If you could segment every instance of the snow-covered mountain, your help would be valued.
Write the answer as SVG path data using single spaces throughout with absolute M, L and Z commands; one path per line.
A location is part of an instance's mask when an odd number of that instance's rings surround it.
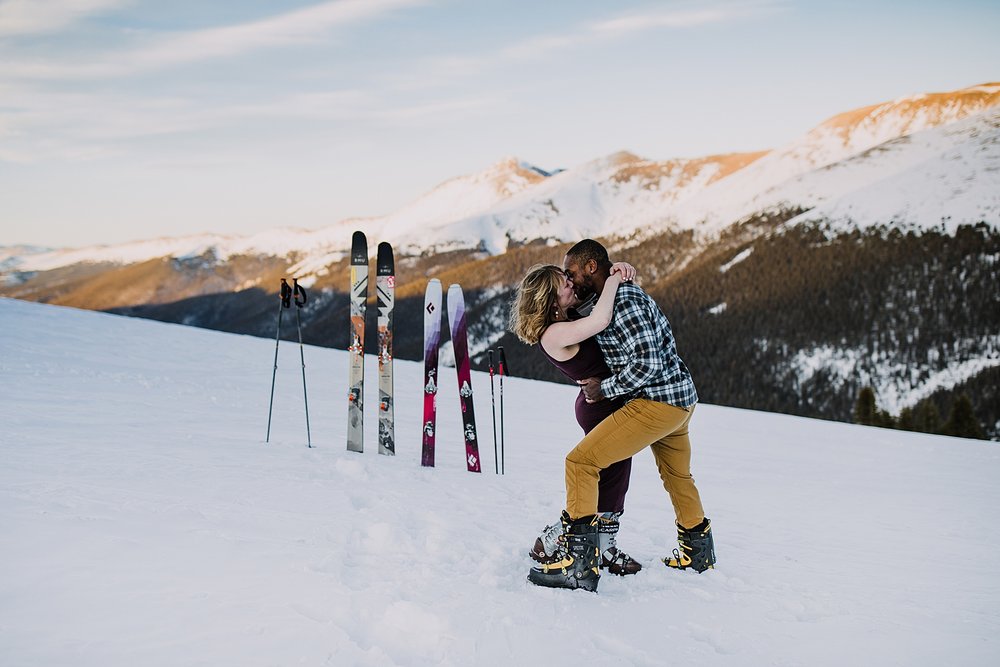
M 479 173 L 455 178 L 441 184 L 428 193 L 390 215 L 378 218 L 344 220 L 330 227 L 300 236 L 295 242 L 300 260 L 290 271 L 304 277 L 323 276 L 328 265 L 339 260 L 349 247 L 354 231 L 361 228 L 372 239 L 392 239 L 397 252 L 416 254 L 429 250 L 443 251 L 454 248 L 476 247 L 477 234 L 471 226 L 457 230 L 453 228 L 453 221 L 482 216 L 506 200 L 544 181 L 553 173 L 512 157 L 508 157 Z
M 602 576 L 597 594 L 536 588 L 526 583 L 527 549 L 542 526 L 556 518 L 563 505 L 563 458 L 580 434 L 573 416 L 574 387 L 507 378 L 505 476 L 493 474 L 493 449 L 483 437 L 484 474 L 466 473 L 456 383 L 440 382 L 437 468 L 421 468 L 422 366 L 396 362 L 396 457 L 345 451 L 346 352 L 305 346 L 313 449 L 306 448 L 298 345 L 281 345 L 270 443 L 264 444 L 274 341 L 0 298 L 0 423 L 0 660 L 4 665 L 99 667 L 210 665 L 500 666 L 505 664 L 662 666 L 674 657 L 704 667 L 743 665 L 991 665 L 1000 660 L 1000 577 L 987 555 L 1000 548 L 1000 534 L 988 518 L 1000 502 L 998 445 L 700 404 L 692 420 L 693 468 L 715 533 L 718 568 L 702 575 L 669 571 L 658 561 L 675 546 L 671 510 L 648 450 L 636 455 L 619 544 L 645 567 L 633 578 Z M 477 413 L 490 419 L 489 376 L 475 372 Z M 365 437 L 374 443 L 377 420 L 370 419 Z
M 493 254 L 504 252 L 509 247 L 540 239 L 562 242 L 583 238 L 627 235 L 643 229 L 663 229 L 666 213 L 670 208 L 759 158 L 763 153 L 723 155 L 689 160 L 651 161 L 627 152 L 620 152 L 560 173 L 499 203 L 488 211 L 440 226 L 433 237 L 422 237 L 424 242 L 439 246 L 468 247 L 468 242 L 461 239 L 479 239 L 479 247 Z
M 760 205 L 781 206 L 792 202 L 810 210 L 792 222 L 825 221 L 847 229 L 880 224 L 898 228 L 925 229 L 939 227 L 953 234 L 958 226 L 986 222 L 997 228 L 1000 215 L 1000 108 L 994 108 L 948 125 L 921 131 L 886 142 L 871 150 L 792 180 L 760 196 Z
M 45 253 L 51 253 L 53 249 L 38 246 L 24 245 L 18 245 L 14 246 L 0 246 L 0 272 L 10 269 L 13 269 L 23 263 L 24 258 Z
M 709 239 L 728 226 L 761 211 L 777 208 L 806 209 L 822 203 L 832 205 L 876 178 L 886 178 L 886 168 L 902 182 L 880 191 L 881 208 L 860 212 L 851 221 L 860 226 L 898 222 L 916 225 L 941 223 L 933 214 L 944 209 L 951 225 L 985 220 L 1000 228 L 1000 208 L 993 193 L 1000 191 L 996 163 L 1000 158 L 1000 135 L 997 128 L 1000 84 L 988 84 L 948 93 L 922 94 L 837 115 L 787 146 L 768 152 L 655 161 L 624 152 L 597 159 L 538 182 L 494 203 L 488 210 L 470 214 L 465 210 L 442 211 L 432 229 L 421 228 L 418 234 L 400 233 L 399 247 L 421 250 L 428 248 L 479 247 L 494 254 L 538 238 L 563 242 L 586 237 L 645 236 L 667 230 L 691 230 Z M 962 197 L 937 197 L 930 207 L 923 202 L 945 191 L 953 192 L 955 178 L 966 184 Z M 884 212 L 921 211 L 919 216 L 902 219 L 878 217 Z M 383 236 L 405 229 L 399 223 L 379 228 Z M 894 155 L 891 164 L 881 156 L 883 147 Z
M 385 238 L 398 235 L 413 238 L 435 229 L 444 221 L 465 219 L 483 215 L 502 202 L 544 181 L 551 173 L 510 156 L 479 173 L 455 178 L 447 181 L 403 208 L 386 217 L 365 221 L 365 226 L 374 237 Z
M 943 127 L 966 118 L 988 114 L 1000 104 L 1000 84 L 987 84 L 947 93 L 921 94 L 840 114 L 826 121 L 805 135 L 774 151 L 744 170 L 710 188 L 674 212 L 676 224 L 687 228 L 704 222 L 709 230 L 716 230 L 774 205 L 774 200 L 766 195 L 790 182 L 799 184 L 806 175 L 816 175 L 807 181 L 811 185 L 823 181 L 831 166 L 844 163 L 843 169 L 865 171 L 870 159 L 877 156 L 882 146 L 926 130 Z M 807 188 L 800 188 L 788 206 L 806 208 L 824 197 Z M 918 164 L 928 159 L 920 149 L 909 153 L 904 146 L 896 149 L 897 163 Z M 957 148 L 970 139 L 965 134 L 950 134 L 943 141 Z M 992 164 L 975 165 L 976 177 L 989 177 Z M 986 156 L 994 159 L 1000 148 L 995 143 L 987 147 Z M 991 217 L 993 224 L 1000 225 L 1000 210 L 993 209 Z M 899 197 L 899 193 L 888 191 L 882 197 L 887 200 Z M 972 123 L 990 127 L 991 121 L 985 118 Z M 860 225 L 872 224 L 873 220 L 857 219 Z M 965 217 L 964 211 L 956 209 L 956 217 Z
M 318 230 L 278 229 L 245 237 L 207 235 L 118 245 L 17 255 L 7 251 L 4 271 L 42 271 L 81 262 L 133 263 L 159 257 L 209 256 L 221 261 L 240 255 L 295 256 L 300 274 L 318 273 L 348 250 L 352 232 L 359 228 L 373 238 L 390 240 L 400 253 L 417 254 L 469 247 L 495 254 L 535 240 L 566 242 L 584 237 L 647 236 L 665 231 L 693 230 L 701 239 L 711 239 L 731 225 L 763 211 L 778 208 L 812 210 L 803 221 L 827 216 L 850 225 L 897 224 L 919 226 L 983 221 L 1000 228 L 998 156 L 1000 152 L 1000 84 L 986 84 L 946 93 L 922 94 L 839 114 L 787 145 L 771 151 L 656 161 L 621 152 L 561 171 L 549 171 L 509 157 L 481 172 L 449 180 L 395 213 L 379 218 L 349 219 Z
M 317 230 L 276 229 L 245 237 L 205 235 L 81 249 L 0 248 L 0 295 L 115 312 L 273 338 L 273 292 L 281 277 L 297 277 L 312 295 L 303 325 L 307 343 L 346 347 L 346 257 L 353 231 L 363 229 L 371 240 L 390 241 L 397 251 L 397 323 L 419 322 L 427 277 L 463 284 L 477 346 L 521 346 L 506 333 L 505 318 L 512 287 L 531 263 L 560 260 L 558 245 L 585 237 L 607 238 L 615 255 L 642 267 L 644 285 L 679 328 L 686 362 L 699 369 L 700 389 L 718 403 L 849 421 L 860 386 L 872 385 L 883 409 L 921 411 L 927 418 L 924 429 L 934 432 L 931 403 L 944 419 L 957 396 L 970 394 L 987 436 L 1000 439 L 1000 346 L 1000 294 L 996 290 L 1000 252 L 1000 84 L 989 84 L 947 93 L 919 95 L 840 114 L 784 146 L 769 151 L 656 161 L 623 151 L 565 170 L 549 170 L 509 157 L 479 173 L 451 179 L 389 217 L 344 220 Z M 402 325 L 394 334 L 397 358 L 418 358 L 422 352 L 421 328 Z M 549 380 L 543 359 L 516 372 Z

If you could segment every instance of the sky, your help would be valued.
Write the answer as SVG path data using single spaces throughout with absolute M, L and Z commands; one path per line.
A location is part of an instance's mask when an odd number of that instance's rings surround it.
M 839 112 L 918 93 L 948 91 L 1000 79 L 1000 2 L 949 2 L 738 0 L 664 1 L 379 0 L 291 1 L 0 0 L 0 245 L 83 246 L 207 232 L 242 235 L 279 227 L 319 228 L 347 218 L 386 215 L 450 178 L 479 171 L 511 155 L 546 169 L 569 168 L 623 149 L 657 160 L 779 147 Z

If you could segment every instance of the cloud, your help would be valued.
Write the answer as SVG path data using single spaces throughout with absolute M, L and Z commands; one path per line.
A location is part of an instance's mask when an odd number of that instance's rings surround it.
M 681 29 L 731 21 L 776 10 L 783 5 L 783 0 L 762 0 L 758 2 L 686 4 L 642 13 L 620 13 L 605 19 L 571 25 L 562 31 L 529 36 L 494 51 L 476 54 L 440 55 L 421 59 L 411 64 L 411 71 L 396 73 L 394 88 L 400 91 L 425 89 L 450 85 L 459 80 L 480 75 L 487 68 L 501 66 L 514 62 L 539 59 L 594 44 L 622 39 L 636 33 L 659 29 Z
M 559 51 L 583 46 L 600 41 L 625 38 L 635 33 L 664 28 L 682 29 L 737 20 L 761 13 L 775 11 L 781 4 L 764 0 L 764 2 L 744 3 L 724 3 L 712 5 L 708 3 L 663 9 L 640 13 L 635 12 L 622 14 L 606 19 L 583 24 L 565 32 L 542 35 L 529 38 L 502 50 L 499 55 L 507 59 L 529 57 L 533 58 Z
M 331 29 L 372 19 L 401 8 L 426 4 L 427 0 L 338 0 L 309 6 L 259 20 L 244 23 L 172 34 L 148 35 L 143 46 L 106 55 L 87 62 L 72 61 L 8 62 L 3 71 L 9 77 L 29 79 L 64 79 L 117 77 L 220 58 L 232 57 L 259 50 L 318 40 L 326 36 Z M 109 4 L 123 0 L 81 0 L 82 4 Z M 58 0 L 57 5 L 73 5 L 69 0 Z M 28 4 L 26 0 L 16 0 L 18 5 Z M 41 18 L 37 16 L 37 23 L 41 26 Z
M 351 121 L 366 117 L 379 107 L 366 91 L 348 89 L 288 94 L 261 102 L 255 101 L 206 104 L 203 100 L 167 96 L 137 97 L 125 94 L 63 93 L 0 84 L 0 96 L 17 101 L 17 105 L 0 110 L 0 161 L 28 163 L 55 160 L 73 161 L 90 160 L 122 153 L 129 142 L 173 134 L 194 133 L 248 123 L 281 119 L 285 121 Z
M 0 37 L 51 33 L 60 31 L 77 22 L 85 16 L 113 9 L 129 3 L 129 0 L 7 0 L 0 4 Z
M 261 49 L 299 43 L 320 38 L 332 28 L 364 21 L 403 7 L 424 4 L 423 0 L 340 0 L 311 6 L 269 18 L 237 25 L 200 30 L 166 38 L 136 53 L 133 68 L 147 69 L 220 57 L 227 57 Z
M 661 28 L 673 28 L 677 29 L 697 27 L 704 25 L 736 20 L 777 8 L 775 3 L 743 3 L 739 4 L 723 4 L 705 7 L 700 5 L 696 8 L 663 10 L 637 14 L 626 14 L 606 20 L 593 23 L 587 26 L 586 32 L 594 37 L 603 36 L 621 37 L 642 31 Z
M 129 150 L 132 143 L 145 138 L 251 124 L 264 119 L 286 119 L 293 128 L 301 121 L 339 122 L 345 127 L 355 122 L 388 126 L 423 126 L 429 121 L 493 112 L 518 98 L 493 89 L 478 93 L 465 83 L 510 63 L 626 39 L 638 32 L 688 28 L 735 20 L 780 6 L 780 0 L 736 4 L 706 3 L 678 5 L 643 13 L 609 13 L 603 18 L 570 24 L 562 32 L 527 35 L 509 47 L 413 59 L 363 82 L 348 83 L 345 88 L 308 89 L 258 97 L 244 93 L 240 97 L 201 95 L 188 89 L 175 95 L 143 86 L 127 89 L 62 87 L 61 83 L 138 74 L 315 40 L 328 39 L 332 30 L 349 27 L 425 0 L 340 0 L 317 4 L 254 21 L 177 33 L 146 36 L 144 46 L 87 60 L 27 63 L 7 61 L 0 70 L 0 98 L 12 101 L 0 110 L 0 160 L 39 161 L 63 159 L 78 160 Z M 73 6 L 98 7 L 99 0 Z M 53 0 L 57 5 L 68 5 L 67 0 Z M 430 96 L 424 91 L 441 88 Z

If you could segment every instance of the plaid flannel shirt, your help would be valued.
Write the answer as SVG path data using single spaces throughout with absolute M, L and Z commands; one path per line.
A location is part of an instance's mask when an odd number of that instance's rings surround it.
M 623 283 L 618 288 L 614 305 L 614 313 L 610 325 L 595 337 L 613 375 L 601 382 L 601 391 L 607 399 L 622 396 L 651 399 L 684 408 L 696 404 L 698 397 L 690 372 L 678 355 L 675 342 L 669 322 L 653 299 L 633 283 Z

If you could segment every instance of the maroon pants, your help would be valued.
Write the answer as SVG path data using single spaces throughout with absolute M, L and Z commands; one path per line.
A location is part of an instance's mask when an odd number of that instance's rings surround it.
M 612 465 L 600 471 L 598 489 L 598 513 L 613 512 L 623 512 L 625 497 L 629 486 L 632 458 L 627 458 Z
M 600 471 L 598 489 L 598 513 L 623 512 L 625 497 L 629 486 L 631 467 L 631 457 L 615 463 Z M 576 418 L 585 435 L 589 433 L 608 417 L 625 404 L 625 399 L 606 399 L 597 403 L 587 403 L 581 390 L 576 399 L 575 410 Z

